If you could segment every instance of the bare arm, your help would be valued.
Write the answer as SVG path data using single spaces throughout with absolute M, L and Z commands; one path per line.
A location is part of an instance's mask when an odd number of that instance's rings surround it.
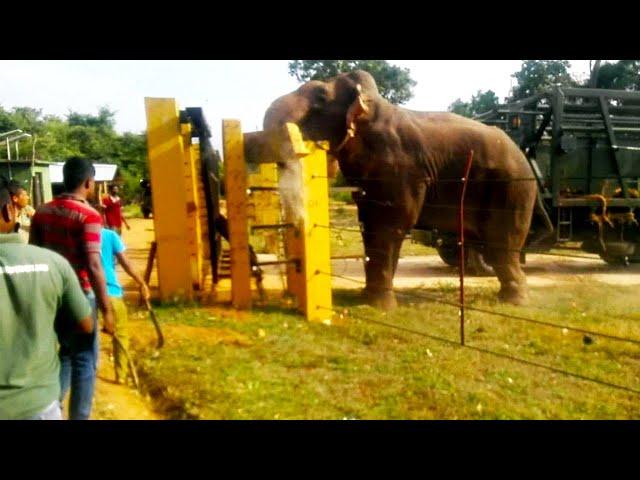
M 90 314 L 84 318 L 79 322 L 78 323 L 78 330 L 83 333 L 89 334 L 93 332 L 94 326 L 92 315 Z
M 95 293 L 98 307 L 102 313 L 104 318 L 105 328 L 108 332 L 113 332 L 114 328 L 111 307 L 107 294 L 106 283 L 100 253 L 90 252 L 88 254 L 88 270 L 91 284 Z
M 116 258 L 127 274 L 137 282 L 141 290 L 144 299 L 148 300 L 150 296 L 148 288 L 142 277 L 139 273 L 135 271 L 133 267 L 124 253 L 125 252 L 116 253 Z
M 60 304 L 59 308 L 64 308 L 67 313 L 66 318 L 78 319 L 74 323 L 74 330 L 82 333 L 89 334 L 93 332 L 94 328 L 94 319 L 92 310 L 84 292 L 80 286 L 79 279 L 66 259 L 59 257 L 60 270 L 63 276 L 64 282 L 64 288 L 61 293 Z

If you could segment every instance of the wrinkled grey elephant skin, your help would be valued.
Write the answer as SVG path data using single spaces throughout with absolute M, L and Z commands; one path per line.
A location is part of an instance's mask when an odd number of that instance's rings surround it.
M 481 245 L 483 258 L 493 269 L 501 284 L 499 299 L 520 305 L 527 300 L 526 279 L 519 262 L 519 250 L 523 248 L 531 223 L 537 192 L 535 182 L 520 180 L 532 177 L 531 169 L 517 145 L 501 130 L 452 113 L 431 113 L 411 111 L 391 104 L 381 97 L 371 75 L 363 70 L 337 76 L 327 82 L 309 81 L 293 92 L 275 100 L 264 115 L 264 133 L 250 136 L 244 144 L 249 156 L 277 159 L 283 169 L 289 161 L 285 123 L 290 122 L 298 124 L 305 140 L 329 140 L 331 154 L 338 159 L 340 168 L 349 183 L 361 188 L 362 193 L 354 195 L 362 225 L 365 253 L 369 260 L 365 265 L 366 287 L 364 293 L 368 302 L 382 308 L 392 308 L 397 304 L 392 288 L 400 250 L 405 235 L 413 228 L 434 228 L 441 232 L 457 233 L 458 209 L 463 174 L 469 150 L 474 150 L 474 155 L 466 193 L 464 222 L 466 238 L 470 244 Z

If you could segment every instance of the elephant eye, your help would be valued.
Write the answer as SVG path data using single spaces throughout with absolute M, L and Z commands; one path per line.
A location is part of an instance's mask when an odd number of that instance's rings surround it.
M 326 104 L 328 100 L 328 95 L 327 91 L 323 88 L 319 88 L 314 91 L 313 96 L 313 101 L 312 103 L 314 108 L 320 108 Z

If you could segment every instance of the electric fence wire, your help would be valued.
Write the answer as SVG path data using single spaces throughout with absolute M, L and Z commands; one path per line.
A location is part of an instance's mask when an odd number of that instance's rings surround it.
M 355 319 L 367 323 L 374 324 L 397 330 L 402 331 L 459 347 L 468 349 L 506 359 L 530 366 L 545 369 L 556 373 L 594 383 L 604 386 L 634 394 L 640 395 L 640 390 L 627 386 L 565 370 L 555 367 L 487 349 L 467 344 L 461 345 L 456 341 L 424 332 L 393 324 L 359 316 L 351 316 Z M 358 280 L 318 271 L 317 273 L 328 275 L 334 277 L 344 278 L 361 283 L 365 283 Z M 636 343 L 640 342 L 630 339 L 624 339 L 607 335 L 600 335 L 612 339 L 614 339 Z M 329 310 L 336 314 L 342 314 L 339 311 L 325 307 L 318 307 Z M 496 312 L 485 311 L 485 313 L 494 313 Z M 451 302 L 446 303 L 457 306 Z M 464 308 L 471 309 L 469 306 Z

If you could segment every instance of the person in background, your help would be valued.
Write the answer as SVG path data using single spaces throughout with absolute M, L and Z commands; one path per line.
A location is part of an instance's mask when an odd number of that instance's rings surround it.
M 56 334 L 56 317 L 59 312 L 65 311 L 73 329 L 89 337 L 94 327 L 91 307 L 80 286 L 77 276 L 66 259 L 53 251 L 22 243 L 16 229 L 17 213 L 7 179 L 0 178 L 0 420 L 62 420 L 59 398 L 60 392 L 58 345 Z
M 119 192 L 119 187 L 112 183 L 108 188 L 109 194 L 103 197 L 102 202 L 102 208 L 105 220 L 105 226 L 121 235 L 122 225 L 123 223 L 129 231 L 130 227 L 122 213 L 122 201 L 118 194 Z
M 102 312 L 105 332 L 112 335 L 115 328 L 102 266 L 100 241 L 102 226 L 101 216 L 88 202 L 95 190 L 95 168 L 88 159 L 77 157 L 72 157 L 66 161 L 63 167 L 63 179 L 65 192 L 50 202 L 39 207 L 32 219 L 29 243 L 56 251 L 68 260 L 74 269 L 87 298 L 92 306 L 94 326 L 94 334 L 89 336 L 70 333 L 59 334 L 61 367 L 60 371 L 61 403 L 70 387 L 69 419 L 88 419 L 91 413 L 96 377 L 99 351 L 97 325 L 97 308 Z M 70 324 L 69 319 L 64 317 L 61 325 Z M 63 332 L 70 332 L 69 328 L 62 328 Z
M 141 276 L 134 269 L 125 254 L 125 246 L 119 235 L 114 230 L 103 229 L 101 233 L 102 259 L 109 299 L 114 313 L 115 327 L 115 333 L 125 349 L 129 349 L 128 318 L 127 308 L 123 298 L 123 290 L 116 273 L 116 261 L 120 264 L 128 275 L 136 281 L 139 286 L 141 294 L 144 300 L 149 300 L 150 296 L 148 287 Z M 113 346 L 116 382 L 120 384 L 126 383 L 129 372 L 126 354 L 122 350 L 120 345 L 114 338 Z
M 9 181 L 9 190 L 12 202 L 17 211 L 18 217 L 17 216 L 18 232 L 24 244 L 29 242 L 29 234 L 31 219 L 35 213 L 35 209 L 29 204 L 30 198 L 27 190 L 15 181 Z

